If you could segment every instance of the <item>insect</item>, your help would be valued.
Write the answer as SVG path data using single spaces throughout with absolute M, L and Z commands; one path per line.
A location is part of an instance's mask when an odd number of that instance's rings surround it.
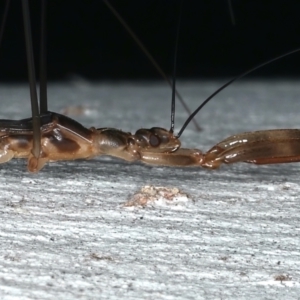
M 107 155 L 120 158 L 129 161 L 140 161 L 147 164 L 169 166 L 178 166 L 182 167 L 199 166 L 212 169 L 218 168 L 222 163 L 228 164 L 239 162 L 245 162 L 259 164 L 282 163 L 300 161 L 299 149 L 297 144 L 300 137 L 300 130 L 295 129 L 258 131 L 238 134 L 230 137 L 213 146 L 208 152 L 204 153 L 197 149 L 191 149 L 181 148 L 180 137 L 188 124 L 199 111 L 213 96 L 235 80 L 244 76 L 256 68 L 242 74 L 219 89 L 192 113 L 177 135 L 174 134 L 174 104 L 171 116 L 171 130 L 155 127 L 148 129 L 140 129 L 133 134 L 112 128 L 86 128 L 74 120 L 61 114 L 48 111 L 46 96 L 40 96 L 40 110 L 38 109 L 35 85 L 35 79 L 31 43 L 28 4 L 27 0 L 23 0 L 24 22 L 25 31 L 27 35 L 27 50 L 29 69 L 29 76 L 31 80 L 31 95 L 33 111 L 32 118 L 20 120 L 0 120 L 0 163 L 4 163 L 14 158 L 28 158 L 28 168 L 29 172 L 39 172 L 47 162 L 62 160 L 86 159 L 101 155 Z M 175 87 L 173 89 L 173 103 L 175 103 Z M 41 92 L 45 91 L 46 87 L 41 87 Z

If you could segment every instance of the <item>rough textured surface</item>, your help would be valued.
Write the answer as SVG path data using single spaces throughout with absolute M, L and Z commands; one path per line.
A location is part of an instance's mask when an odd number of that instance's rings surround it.
M 99 297 L 113 299 L 196 299 L 300 299 L 300 229 L 299 164 L 261 166 L 238 164 L 216 170 L 151 167 L 140 164 L 133 164 L 105 157 L 96 160 L 52 163 L 35 175 L 27 173 L 25 160 L 15 160 L 0 166 L 1 191 L 0 196 L 0 299 L 89 299 Z M 206 150 L 229 135 L 241 132 L 262 129 L 299 127 L 300 93 L 298 82 L 283 81 L 269 82 L 254 81 L 236 84 L 218 96 L 200 112 L 198 119 L 204 130 L 200 133 L 195 131 L 193 125 L 189 126 L 182 138 L 184 146 Z M 50 110 L 59 111 L 75 106 L 76 119 L 87 126 L 116 127 L 129 131 L 152 126 L 169 127 L 170 92 L 165 85 L 125 83 L 117 85 L 108 83 L 94 84 L 81 81 L 49 86 Z M 0 86 L 1 118 L 24 118 L 30 115 L 27 86 Z M 174 188 L 189 196 L 173 203 L 167 200 L 151 201 L 148 205 L 127 207 L 123 205 L 146 185 Z M 195 107 L 218 86 L 220 82 L 181 82 L 178 87 L 191 108 Z M 178 103 L 176 123 L 178 129 L 187 116 Z

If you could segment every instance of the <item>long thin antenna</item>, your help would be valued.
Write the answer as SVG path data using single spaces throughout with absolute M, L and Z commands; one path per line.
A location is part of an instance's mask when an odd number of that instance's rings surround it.
M 7 18 L 9 6 L 10 4 L 10 0 L 6 0 L 6 3 L 3 15 L 2 20 L 0 31 L 0 46 L 1 44 L 4 32 L 4 30 Z
M 42 0 L 41 3 L 41 34 L 40 39 L 41 37 L 40 46 L 40 114 L 45 113 L 48 111 L 47 96 L 47 58 L 46 37 L 46 10 L 47 2 L 46 0 Z
M 293 50 L 262 63 L 250 69 L 238 76 L 232 79 L 228 82 L 226 83 L 218 89 L 203 102 L 189 117 L 185 122 L 181 129 L 177 135 L 176 137 L 179 138 L 182 134 L 185 129 L 198 112 L 216 95 L 219 93 L 228 86 L 235 81 L 244 77 L 250 73 L 271 63 L 285 57 L 300 51 L 300 48 L 296 48 L 298 49 Z
M 133 39 L 140 48 L 148 58 L 153 65 L 157 70 L 162 77 L 164 78 L 171 88 L 172 88 L 172 83 L 161 68 L 153 57 L 142 43 L 140 40 L 125 21 L 115 9 L 109 2 L 108 0 L 102 0 L 118 20 L 123 26 Z M 190 110 L 184 101 L 182 97 L 178 91 L 176 89 L 176 95 L 184 108 L 187 112 L 188 114 L 192 114 Z M 195 126 L 198 131 L 201 131 L 201 127 L 198 124 L 196 120 L 192 120 Z
M 22 0 L 23 11 L 24 25 L 25 39 L 28 68 L 28 74 L 30 87 L 31 105 L 32 110 L 33 132 L 33 146 L 32 153 L 35 158 L 39 158 L 41 145 L 40 144 L 41 139 L 40 126 L 40 120 L 38 103 L 36 86 L 36 82 L 34 62 L 31 31 L 30 18 L 28 0 Z
M 177 60 L 178 46 L 180 29 L 182 12 L 182 0 L 181 0 L 179 10 L 179 14 L 177 28 L 176 38 L 174 56 L 174 62 L 173 77 L 172 92 L 171 111 L 171 124 L 170 133 L 172 133 L 174 132 L 175 120 L 175 107 L 176 103 L 175 99 L 176 89 L 176 76 Z
M 232 25 L 235 26 L 236 23 L 233 9 L 231 0 L 227 0 L 228 4 L 229 11 Z

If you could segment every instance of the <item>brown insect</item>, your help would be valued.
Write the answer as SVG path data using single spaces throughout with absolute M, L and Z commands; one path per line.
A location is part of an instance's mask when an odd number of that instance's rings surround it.
M 187 120 L 178 134 L 174 136 L 174 113 L 175 105 L 172 105 L 171 130 L 155 127 L 148 129 L 140 129 L 133 134 L 112 128 L 88 129 L 69 117 L 53 112 L 49 112 L 47 108 L 46 81 L 42 74 L 41 85 L 40 110 L 37 101 L 34 68 L 30 31 L 30 22 L 28 0 L 22 0 L 26 38 L 31 92 L 32 118 L 20 120 L 0 120 L 0 163 L 4 163 L 14 158 L 28 158 L 28 171 L 37 172 L 48 162 L 62 160 L 86 159 L 101 155 L 107 155 L 120 158 L 129 161 L 140 161 L 147 164 L 165 166 L 178 166 L 182 167 L 199 166 L 213 169 L 217 168 L 223 163 L 229 164 L 239 162 L 245 162 L 259 164 L 284 163 L 300 161 L 300 148 L 299 144 L 300 130 L 295 129 L 275 130 L 269 130 L 243 133 L 229 137 L 211 148 L 208 152 L 204 153 L 197 149 L 189 149 L 181 148 L 180 137 L 188 124 L 204 105 L 214 96 L 235 80 L 242 77 L 256 69 L 279 58 L 267 62 L 246 72 L 227 83 L 201 104 Z M 173 87 L 173 104 L 175 103 L 175 92 Z M 46 66 L 41 73 L 45 75 Z M 41 51 L 45 56 L 45 49 Z M 43 48 L 45 43 L 41 42 Z

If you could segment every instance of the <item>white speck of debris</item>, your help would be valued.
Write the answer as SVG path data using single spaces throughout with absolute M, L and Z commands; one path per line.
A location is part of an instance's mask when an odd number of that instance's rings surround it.
M 129 201 L 124 204 L 125 207 L 131 207 L 140 206 L 144 207 L 150 205 L 160 206 L 164 207 L 165 206 L 169 207 L 172 206 L 176 207 L 180 210 L 180 206 L 184 205 L 190 200 L 188 195 L 182 192 L 176 187 L 160 187 L 149 185 L 150 186 L 145 186 L 141 188 L 141 190 L 134 194 Z

